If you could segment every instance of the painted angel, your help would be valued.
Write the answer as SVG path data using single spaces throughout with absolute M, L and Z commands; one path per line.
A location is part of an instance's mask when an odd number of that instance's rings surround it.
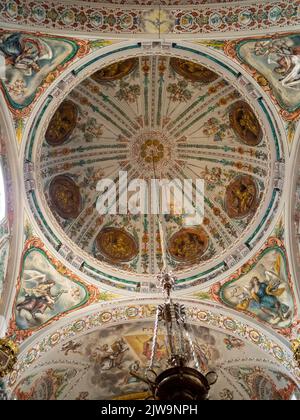
M 39 62 L 42 60 L 50 60 L 54 57 L 51 49 L 46 42 L 41 39 L 36 37 L 26 36 L 20 33 L 14 33 L 10 35 L 0 38 L 0 57 L 1 55 L 0 65 L 2 65 L 3 59 L 6 65 L 12 65 L 13 67 L 22 71 L 25 76 L 29 76 L 40 71 L 40 66 Z
M 288 319 L 291 313 L 289 306 L 282 302 L 282 296 L 286 289 L 285 281 L 280 277 L 281 265 L 281 257 L 278 255 L 273 270 L 265 270 L 264 275 L 264 279 L 259 279 L 256 275 L 251 279 L 249 284 L 252 300 L 252 307 L 256 307 L 269 316 L 269 322 L 273 324 L 277 324 Z
M 53 295 L 52 288 L 57 284 L 52 280 L 46 280 L 46 275 L 34 270 L 24 270 L 24 284 L 27 285 L 23 287 L 25 294 L 25 299 L 21 302 L 17 304 L 17 311 L 25 310 L 29 312 L 35 320 L 37 314 L 43 314 L 48 309 L 53 310 L 55 302 L 60 298 L 63 293 L 67 293 L 68 291 L 62 290 L 57 294 Z
M 294 45 L 292 41 L 289 42 L 284 40 L 277 40 L 273 41 L 257 42 L 255 45 L 255 56 L 267 56 L 267 64 L 277 64 L 273 71 L 283 77 L 279 81 L 283 87 L 298 90 L 300 89 L 300 49 L 299 45 Z

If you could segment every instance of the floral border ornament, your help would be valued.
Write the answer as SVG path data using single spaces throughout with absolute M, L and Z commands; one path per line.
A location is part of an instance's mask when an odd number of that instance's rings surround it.
M 198 4 L 163 5 L 159 8 L 151 4 L 142 4 L 138 7 L 131 4 L 124 5 L 98 2 L 65 2 L 57 0 L 55 2 L 23 0 L 0 0 L 0 21 L 9 24 L 27 26 L 34 28 L 48 28 L 52 30 L 94 32 L 100 33 L 129 35 L 153 33 L 188 34 L 196 33 L 213 34 L 242 31 L 249 31 L 296 26 L 299 22 L 298 14 L 299 0 L 294 0 L 290 2 L 279 1 L 269 2 L 263 1 L 231 2 Z

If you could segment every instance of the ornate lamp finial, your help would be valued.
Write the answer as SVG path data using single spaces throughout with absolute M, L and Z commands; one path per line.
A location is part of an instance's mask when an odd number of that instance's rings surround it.
M 157 275 L 157 279 L 159 283 L 159 286 L 164 292 L 167 296 L 169 299 L 170 295 L 170 294 L 173 289 L 177 279 L 172 273 L 165 270 L 163 271 Z
M 0 341 L 0 378 L 3 378 L 10 373 L 11 373 L 17 361 L 17 355 L 19 351 L 18 346 L 11 340 L 7 338 L 1 338 Z

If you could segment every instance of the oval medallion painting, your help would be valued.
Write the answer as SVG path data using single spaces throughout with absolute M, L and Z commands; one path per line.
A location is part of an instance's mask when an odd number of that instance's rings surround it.
M 193 263 L 198 261 L 206 251 L 208 247 L 209 240 L 207 235 L 205 231 L 201 228 L 184 228 L 174 234 L 171 238 L 168 245 L 168 249 L 171 256 L 176 260 L 183 263 Z
M 53 179 L 50 185 L 49 189 L 49 193 L 50 199 L 55 211 L 59 214 L 58 215 L 64 219 L 74 219 L 80 214 L 82 203 L 79 187 L 75 183 L 71 178 L 65 175 L 59 175 Z
M 53 146 L 58 146 L 64 143 L 68 140 L 76 126 L 78 114 L 78 111 L 76 106 L 73 102 L 69 101 L 64 101 L 59 107 L 51 120 L 47 130 L 45 136 L 47 143 Z
M 91 76 L 95 81 L 102 82 L 113 81 L 121 79 L 127 76 L 137 67 L 138 63 L 138 59 L 130 58 L 130 59 L 115 63 L 96 72 Z
M 96 239 L 96 245 L 101 254 L 109 261 L 118 263 L 127 262 L 131 261 L 138 253 L 138 246 L 136 241 L 132 235 L 131 235 L 123 229 L 115 228 L 104 228 L 98 235 Z
M 215 73 L 207 68 L 199 64 L 189 61 L 176 58 L 171 58 L 170 63 L 174 71 L 190 81 L 207 83 L 215 81 L 219 76 Z
M 255 211 L 258 203 L 257 197 L 258 195 L 258 191 L 256 183 L 252 176 L 245 175 L 241 175 L 234 179 L 228 186 L 226 190 L 225 197 L 225 206 L 227 214 L 231 218 L 243 218 L 249 215 L 250 213 Z
M 230 113 L 230 123 L 231 127 L 234 131 L 240 140 L 245 144 L 249 146 L 257 146 L 261 142 L 263 137 L 263 133 L 259 123 L 250 106 L 246 102 L 242 101 L 237 101 L 232 107 Z

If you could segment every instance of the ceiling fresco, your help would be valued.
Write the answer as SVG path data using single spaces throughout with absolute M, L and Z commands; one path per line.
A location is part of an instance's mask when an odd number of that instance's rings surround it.
M 299 173 L 292 174 L 289 167 L 296 167 L 300 112 L 300 35 L 284 31 L 298 29 L 300 0 L 263 2 L 220 0 L 129 0 L 92 0 L 71 2 L 22 1 L 0 1 L 0 58 L 0 105 L 8 120 L 0 128 L 0 162 L 4 167 L 6 194 L 6 218 L 0 222 L 0 324 L 7 325 L 6 335 L 20 345 L 21 352 L 14 370 L 7 378 L 7 386 L 19 400 L 117 400 L 146 399 L 150 393 L 141 378 L 150 362 L 155 312 L 161 300 L 155 277 L 164 265 L 163 251 L 165 247 L 168 268 L 176 275 L 175 301 L 184 304 L 200 367 L 203 373 L 215 368 L 219 379 L 211 390 L 211 400 L 281 400 L 300 399 L 300 370 L 293 357 L 292 345 L 299 341 L 300 328 L 298 287 L 300 206 Z M 152 178 L 204 180 L 204 217 L 201 223 L 180 212 L 179 203 L 171 202 L 171 213 L 164 216 L 164 244 L 157 216 L 149 214 L 138 215 L 126 210 L 124 214 L 99 214 L 97 184 L 107 178 L 114 180 L 119 189 L 121 171 L 127 171 L 128 182 L 138 178 L 149 183 Z M 156 370 L 165 368 L 167 354 L 164 333 L 159 329 Z M 123 191 L 113 198 L 113 189 L 106 191 L 111 207 L 119 206 Z M 12 203 L 13 186 L 17 192 L 17 206 Z M 24 32 L 29 25 L 42 33 Z M 15 179 L 11 179 L 9 164 L 13 168 Z M 15 230 L 15 215 L 21 219 Z M 11 145 L 8 156 L 4 143 Z M 137 197 L 128 193 L 132 204 Z
M 46 250 L 41 242 L 36 238 L 27 242 L 24 249 L 22 269 L 18 286 L 18 291 L 15 310 L 16 322 L 18 329 L 22 330 L 33 329 L 47 323 L 51 319 L 56 317 L 60 314 L 71 311 L 79 307 L 95 301 L 98 290 L 90 286 L 84 285 L 76 276 L 71 273 L 58 261 L 53 258 Z
M 177 273 L 200 269 L 203 264 L 212 263 L 231 249 L 249 232 L 262 210 L 270 184 L 271 158 L 271 148 L 259 117 L 233 86 L 212 71 L 192 62 L 160 56 L 126 60 L 96 72 L 76 87 L 57 110 L 47 128 L 39 159 L 38 168 L 41 192 L 56 219 L 56 223 L 77 246 L 105 266 L 117 267 L 121 270 L 146 276 L 158 271 L 162 265 L 162 254 L 157 216 L 151 215 L 102 215 L 98 213 L 96 204 L 98 196 L 96 189 L 98 181 L 105 178 L 118 180 L 119 171 L 128 171 L 128 181 L 138 178 L 148 180 L 154 178 L 181 179 L 203 179 L 205 183 L 205 217 L 201 225 L 194 222 L 191 230 L 189 217 L 180 215 L 173 202 L 171 214 L 165 216 L 167 237 L 168 263 Z
M 57 146 L 62 144 L 67 141 L 76 126 L 77 120 L 78 115 L 77 108 L 73 102 L 65 100 L 60 106 L 58 110 L 55 114 L 52 120 L 52 124 L 48 128 L 45 135 L 46 142 L 52 146 Z
M 41 399 L 45 400 L 66 399 L 78 400 L 83 399 L 93 400 L 118 399 L 127 395 L 138 397 L 139 393 L 147 393 L 147 386 L 139 378 L 131 376 L 130 371 L 142 376 L 146 368 L 150 363 L 153 327 L 151 322 L 141 322 L 115 326 L 95 331 L 63 342 L 57 347 L 43 356 L 31 368 L 31 375 L 22 377 L 14 386 L 14 392 L 17 398 L 22 400 Z M 266 367 L 268 363 L 266 356 L 249 343 L 234 336 L 201 326 L 191 326 L 197 357 L 204 373 L 213 368 L 218 370 L 219 377 L 217 383 L 211 389 L 211 399 L 290 399 L 292 394 L 296 391 L 296 386 L 291 379 L 276 368 Z M 156 371 L 162 370 L 166 354 L 164 336 L 159 334 Z M 255 359 L 256 368 L 252 367 L 250 362 Z
M 37 87 L 43 84 L 43 80 L 55 77 L 54 73 L 48 75 L 59 67 L 62 69 L 67 62 L 73 59 L 77 55 L 79 48 L 75 41 L 63 40 L 59 38 L 49 37 L 42 38 L 29 34 L 1 32 L 0 56 L 1 60 L 6 64 L 4 77 L 1 82 L 2 89 L 11 107 L 16 109 L 21 110 L 30 105 L 37 94 Z
M 11 241 L 11 232 L 13 227 L 15 208 L 14 210 L 13 193 L 13 188 L 11 172 L 8 160 L 6 145 L 3 130 L 0 124 L 0 170 L 3 183 L 0 183 L 0 195 L 3 218 L 0 221 L 0 305 L 2 302 L 2 296 L 6 281 L 6 276 L 8 265 L 8 261 L 10 253 Z
M 22 353 L 14 370 L 9 378 L 9 386 L 14 387 L 28 371 L 32 371 L 34 366 L 44 366 L 41 361 L 51 353 L 58 353 L 58 349 L 64 347 L 64 352 L 69 354 L 72 348 L 78 351 L 78 346 L 72 344 L 81 336 L 105 329 L 116 328 L 128 328 L 140 322 L 146 322 L 151 325 L 149 335 L 151 335 L 156 309 L 156 304 L 161 302 L 160 298 L 155 297 L 151 299 L 141 299 L 137 300 L 131 299 L 121 301 L 102 303 L 97 307 L 87 309 L 78 316 L 74 314 L 59 325 L 55 323 L 40 334 L 33 336 L 33 340 L 22 343 Z M 197 301 L 186 300 L 181 298 L 180 302 L 185 304 L 187 311 L 187 322 L 198 327 L 203 327 L 221 332 L 226 336 L 230 335 L 235 337 L 223 342 L 230 351 L 235 345 L 239 348 L 244 347 L 238 342 L 244 342 L 253 346 L 254 358 L 251 352 L 245 360 L 255 366 L 259 365 L 255 355 L 259 355 L 259 360 L 269 363 L 273 366 L 280 366 L 286 373 L 291 375 L 299 381 L 300 371 L 293 359 L 291 349 L 286 346 L 282 340 L 251 320 L 251 318 L 241 319 L 238 313 L 232 314 L 220 307 L 204 303 L 200 305 Z M 229 365 L 229 363 L 219 361 L 218 370 Z M 145 335 L 145 330 L 141 334 Z M 66 344 L 72 341 L 70 345 Z

